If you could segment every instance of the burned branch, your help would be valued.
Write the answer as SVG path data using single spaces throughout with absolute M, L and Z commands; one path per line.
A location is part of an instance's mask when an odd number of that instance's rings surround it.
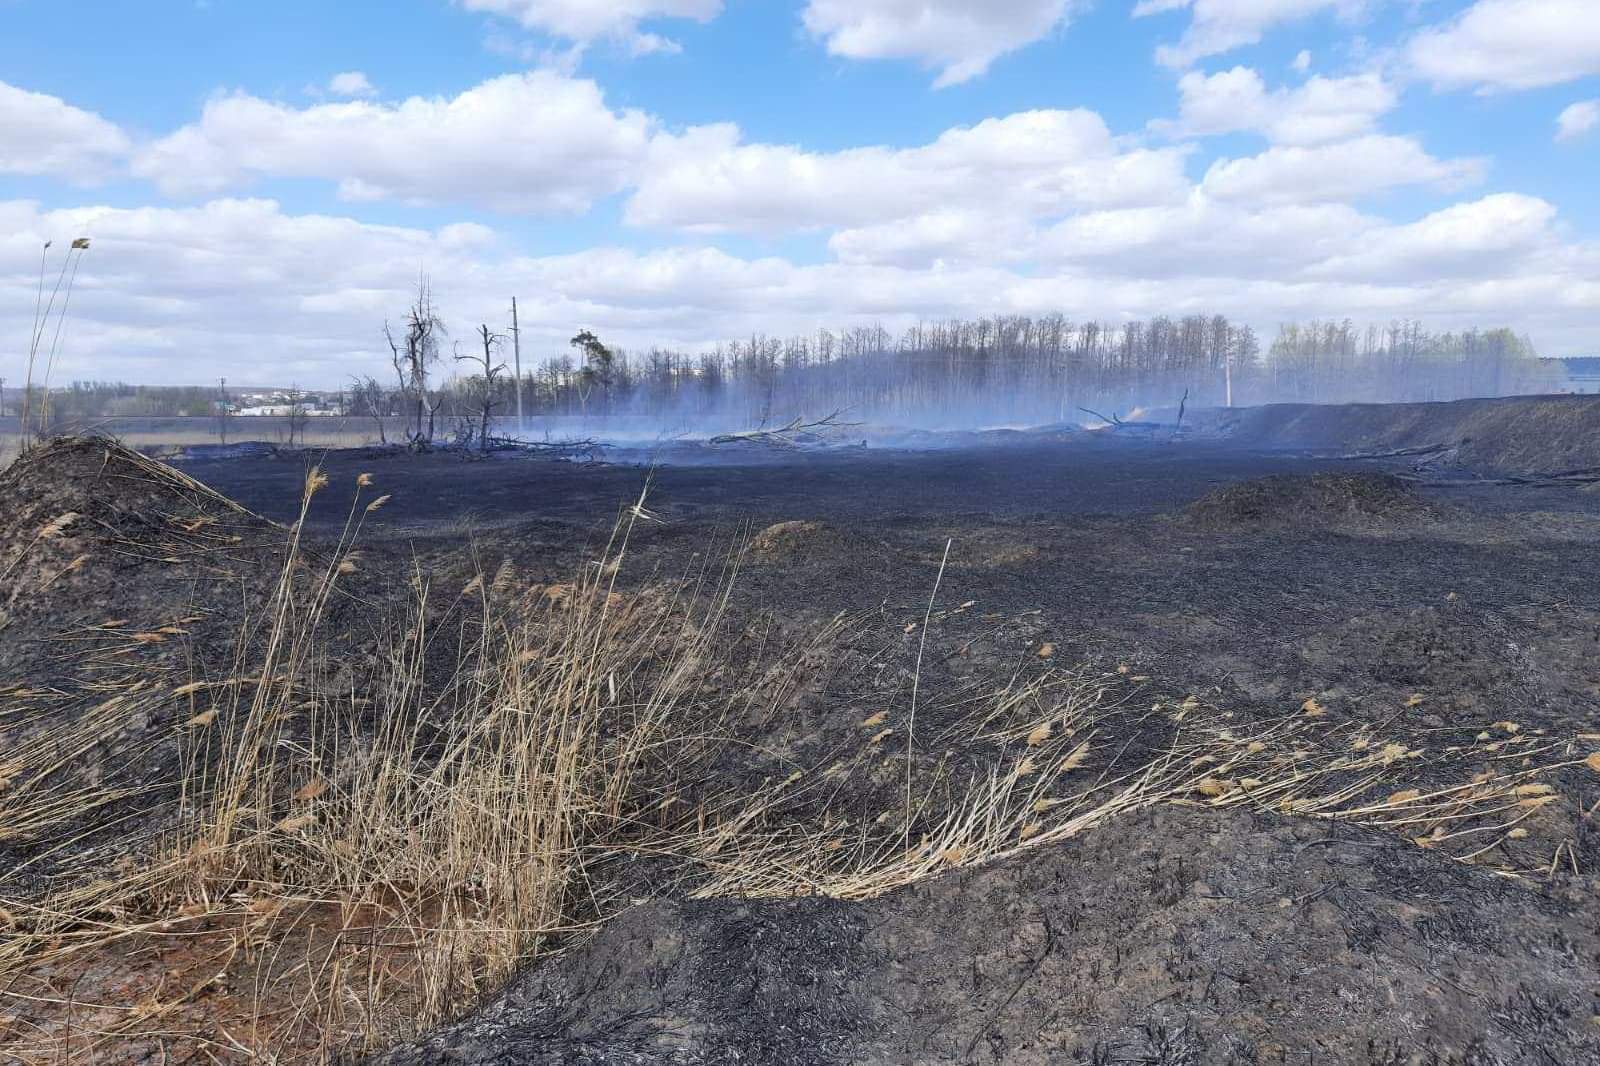
M 834 432 L 860 425 L 841 421 L 839 410 L 822 419 L 807 423 L 802 417 L 797 417 L 787 425 L 773 429 L 759 429 L 715 436 L 709 440 L 710 445 L 749 444 L 781 449 L 792 449 L 806 447 L 826 447 L 834 442 Z
M 1079 407 L 1078 410 L 1101 420 L 1109 426 L 1120 428 L 1126 424 L 1119 416 L 1115 414 L 1108 416 L 1097 411 L 1084 407 Z

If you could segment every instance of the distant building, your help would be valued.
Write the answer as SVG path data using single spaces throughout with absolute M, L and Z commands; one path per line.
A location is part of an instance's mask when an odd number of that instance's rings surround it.
M 245 407 L 236 411 L 238 415 L 246 417 L 286 417 L 294 413 L 294 408 L 290 405 L 282 404 Z M 321 409 L 303 405 L 300 409 L 300 415 L 309 417 L 337 415 L 338 412 L 330 409 Z

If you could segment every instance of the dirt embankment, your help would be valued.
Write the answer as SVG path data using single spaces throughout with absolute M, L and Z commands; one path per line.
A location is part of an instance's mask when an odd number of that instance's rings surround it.
M 1331 405 L 1281 404 L 1245 409 L 1201 412 L 1192 424 L 1197 432 L 1221 437 L 1247 447 L 1353 454 L 1435 449 L 1436 462 L 1487 472 L 1548 473 L 1600 467 L 1600 396 L 1539 396 L 1429 403 Z

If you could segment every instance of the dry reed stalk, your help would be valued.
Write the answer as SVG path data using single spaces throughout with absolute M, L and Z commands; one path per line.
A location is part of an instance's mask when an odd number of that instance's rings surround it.
M 245 974 L 257 990 L 248 1025 L 230 1028 L 235 1048 L 212 1027 L 192 1039 L 222 1057 L 374 1049 L 456 1015 L 504 982 L 521 962 L 603 912 L 587 881 L 587 858 L 655 829 L 657 785 L 715 743 L 700 685 L 726 595 L 724 585 L 697 614 L 684 593 L 642 597 L 618 593 L 615 579 L 634 524 L 650 517 L 641 500 L 628 509 L 600 561 L 584 570 L 560 605 L 515 589 L 507 575 L 476 581 L 441 612 L 427 580 L 414 574 L 414 602 L 392 635 L 372 703 L 326 686 L 326 608 L 372 503 L 358 495 L 332 557 L 306 566 L 301 537 L 306 509 L 325 483 L 316 471 L 308 478 L 273 594 L 242 629 L 230 676 L 155 686 L 79 720 L 80 748 L 103 722 L 177 697 L 211 704 L 180 727 L 187 769 L 180 784 L 185 821 L 152 861 L 112 885 L 94 876 L 30 902 L 0 888 L 17 933 L 0 945 L 0 978 L 23 984 L 50 968 L 92 967 L 116 946 L 216 948 L 227 972 Z M 19 834 L 45 834 L 90 797 L 30 807 L 26 801 L 47 796 L 52 767 L 44 744 L 25 753 L 28 790 L 0 795 L 0 812 L 29 811 L 14 827 Z M 435 658 L 447 636 L 458 649 L 441 678 Z M 166 1025 L 179 1007 L 169 1002 L 145 1020 Z M 107 806 L 127 797 L 108 793 L 92 799 Z M 59 1051 L 47 1033 L 37 1046 Z M 454 628 L 436 633 L 441 615 Z
M 695 840 L 688 853 L 707 872 L 696 897 L 824 895 L 844 899 L 870 899 L 954 867 L 987 863 L 1078 835 L 1124 813 L 1159 804 L 1251 809 L 1283 815 L 1346 822 L 1395 833 L 1460 861 L 1481 863 L 1490 851 L 1530 836 L 1525 826 L 1560 799 L 1548 778 L 1569 767 L 1592 765 L 1573 744 L 1524 736 L 1428 751 L 1377 740 L 1299 713 L 1242 727 L 1192 697 L 1173 707 L 1134 710 L 1128 679 L 1119 674 L 1049 671 L 1037 678 L 1005 687 L 966 727 L 966 741 L 991 744 L 988 766 L 941 806 L 932 797 L 949 788 L 944 764 L 929 769 L 920 784 L 925 799 L 916 810 L 908 802 L 903 827 L 887 832 L 871 825 L 762 829 L 767 812 L 793 808 L 815 775 L 809 772 L 753 798 L 733 826 Z M 1544 861 L 1529 853 L 1494 866 L 1503 875 L 1533 876 Z M 1485 770 L 1512 747 L 1523 766 L 1513 771 Z M 1455 777 L 1449 784 L 1402 788 L 1425 773 L 1431 779 Z M 1567 757 L 1533 764 L 1530 757 L 1560 748 Z M 921 820 L 917 844 L 905 846 L 912 822 Z

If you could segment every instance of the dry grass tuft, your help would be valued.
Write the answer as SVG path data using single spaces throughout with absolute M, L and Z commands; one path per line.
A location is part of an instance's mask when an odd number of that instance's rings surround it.
M 1575 741 L 1512 733 L 1500 740 L 1424 751 L 1301 711 L 1278 719 L 1236 723 L 1234 715 L 1192 698 L 1138 708 L 1139 687 L 1123 672 L 1051 671 L 995 695 L 963 735 L 939 738 L 941 747 L 987 746 L 987 767 L 957 785 L 944 762 L 926 770 L 917 779 L 921 799 L 872 819 L 823 817 L 823 825 L 797 826 L 765 823 L 765 831 L 715 838 L 694 856 L 710 875 L 696 893 L 701 897 L 822 895 L 842 899 L 870 899 L 952 867 L 991 862 L 1035 846 L 1048 845 L 1107 823 L 1118 815 L 1157 804 L 1251 809 L 1268 814 L 1347 822 L 1403 835 L 1417 845 L 1509 876 L 1542 876 L 1555 864 L 1576 862 L 1570 813 L 1556 813 L 1563 799 L 1550 779 L 1572 765 L 1600 769 L 1600 759 L 1575 751 Z M 761 829 L 765 812 L 793 809 L 818 775 L 799 775 L 752 802 L 745 825 Z M 844 773 L 871 772 L 862 760 Z
M 10 1025 L 0 1026 L 0 1055 L 22 1062 L 99 1060 L 179 1050 L 225 1061 L 310 1061 L 373 1050 L 453 1017 L 505 982 L 516 966 L 608 912 L 587 869 L 597 857 L 620 846 L 674 838 L 678 830 L 658 801 L 714 744 L 717 707 L 700 683 L 723 600 L 697 611 L 674 590 L 624 597 L 610 584 L 631 529 L 625 520 L 603 558 L 580 575 L 558 605 L 502 574 L 472 583 L 441 610 L 427 581 L 414 574 L 412 606 L 394 625 L 371 690 L 352 692 L 330 655 L 325 613 L 373 504 L 361 483 L 336 552 L 315 561 L 300 547 L 300 522 L 293 524 L 274 593 L 241 634 L 229 677 L 119 679 L 93 714 L 59 715 L 64 697 L 47 691 L 8 701 L 8 714 L 73 721 L 70 736 L 42 730 L 8 757 L 0 799 L 0 837 L 50 852 L 52 836 L 98 809 L 114 813 L 142 796 L 94 785 L 62 790 L 55 771 L 129 716 L 155 715 L 176 700 L 190 708 L 176 719 L 186 770 L 175 783 L 179 813 L 155 835 L 146 857 L 120 856 L 109 870 L 96 849 L 41 889 L 15 870 L 0 881 L 7 933 L 0 941 L 0 981 Z M 314 470 L 304 484 L 301 514 L 328 481 Z
M 784 521 L 769 526 L 756 533 L 750 543 L 750 555 L 758 560 L 776 562 L 791 560 L 797 557 L 838 549 L 844 542 L 837 532 L 821 523 L 810 521 Z

